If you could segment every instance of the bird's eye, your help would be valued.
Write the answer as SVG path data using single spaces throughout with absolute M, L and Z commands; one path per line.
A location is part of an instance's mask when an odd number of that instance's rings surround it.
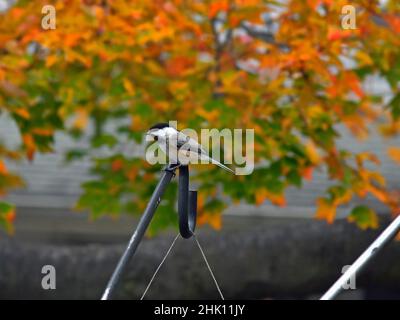
M 154 136 L 154 140 L 157 141 L 158 141 L 158 136 Z

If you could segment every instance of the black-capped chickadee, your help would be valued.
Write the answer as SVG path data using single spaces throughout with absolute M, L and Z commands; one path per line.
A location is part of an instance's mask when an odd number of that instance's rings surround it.
M 171 163 L 186 165 L 190 163 L 212 163 L 234 174 L 234 171 L 213 158 L 209 157 L 202 145 L 197 142 L 197 141 L 172 127 L 167 123 L 158 123 L 151 127 L 146 134 L 146 140 L 156 140 L 161 150 L 168 156 Z

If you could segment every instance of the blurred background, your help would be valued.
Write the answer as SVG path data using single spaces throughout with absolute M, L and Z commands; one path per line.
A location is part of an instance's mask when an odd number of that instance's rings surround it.
M 154 123 L 177 119 L 179 128 L 246 128 L 255 130 L 255 171 L 249 176 L 234 177 L 211 166 L 194 167 L 194 181 L 200 192 L 198 235 L 226 299 L 317 299 L 340 276 L 343 267 L 352 263 L 399 212 L 400 152 L 400 49 L 400 7 L 396 1 L 202 1 L 156 1 L 150 3 L 127 1 L 76 1 L 0 1 L 0 299 L 98 299 L 119 259 L 153 190 L 162 166 L 151 166 L 145 162 L 144 132 Z M 219 299 L 218 293 L 194 241 L 180 239 L 146 296 L 150 299 Z M 155 216 L 149 232 L 131 263 L 116 296 L 121 299 L 139 299 L 177 231 L 176 187 L 173 183 Z M 394 241 L 356 279 L 356 290 L 345 290 L 339 299 L 400 299 L 400 245 Z M 44 290 L 41 285 L 43 265 L 52 265 L 56 268 L 57 286 L 55 290 Z M 355 8 L 355 28 L 344 28 L 343 18 L 352 14 L 342 8 L 350 4 Z M 51 26 L 52 10 L 41 10 L 49 4 L 55 11 L 55 28 Z

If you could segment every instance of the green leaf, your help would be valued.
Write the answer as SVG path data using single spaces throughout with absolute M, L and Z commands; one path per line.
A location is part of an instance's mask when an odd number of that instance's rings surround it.
M 86 157 L 87 151 L 83 149 L 75 149 L 67 152 L 65 158 L 67 162 L 71 162 L 72 161 L 82 159 L 85 155 Z
M 5 202 L 0 202 L 0 215 L 3 215 L 8 213 L 14 210 L 15 206 L 9 203 Z
M 349 222 L 351 222 L 355 223 L 362 229 L 366 229 L 370 228 L 375 229 L 378 227 L 378 219 L 377 215 L 374 210 L 366 206 L 362 205 L 361 205 L 354 208 L 353 209 L 348 217 Z
M 297 170 L 293 169 L 288 173 L 286 178 L 287 178 L 288 183 L 289 183 L 298 187 L 301 187 L 302 183 L 302 178 L 300 174 L 299 174 Z
M 92 146 L 95 148 L 99 148 L 103 146 L 107 146 L 111 148 L 111 147 L 115 146 L 118 142 L 118 140 L 113 136 L 108 134 L 105 134 L 94 137 L 92 140 Z
M 394 119 L 395 120 L 396 120 L 400 119 L 400 93 L 395 96 L 394 97 L 389 103 L 389 107 L 391 108 L 391 112 Z

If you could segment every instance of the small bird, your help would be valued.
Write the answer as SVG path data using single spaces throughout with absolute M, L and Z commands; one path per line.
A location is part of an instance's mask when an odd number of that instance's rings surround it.
M 147 139 L 157 141 L 160 148 L 169 158 L 170 162 L 178 164 L 187 165 L 190 163 L 212 163 L 234 174 L 235 172 L 215 159 L 209 157 L 205 149 L 197 141 L 172 127 L 167 123 L 158 123 L 151 127 L 147 132 Z

